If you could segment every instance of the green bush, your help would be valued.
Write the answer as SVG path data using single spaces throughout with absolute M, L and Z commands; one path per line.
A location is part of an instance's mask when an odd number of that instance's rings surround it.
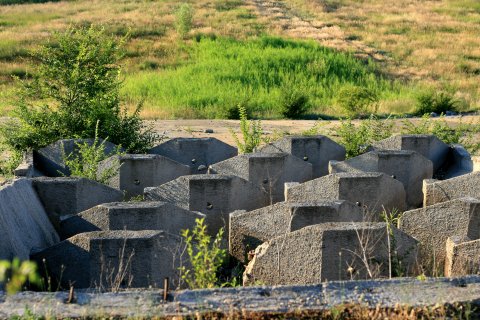
M 193 21 L 193 13 L 194 13 L 193 9 L 191 5 L 187 3 L 182 3 L 176 12 L 176 24 L 175 22 L 176 29 L 181 38 L 185 38 L 188 33 L 192 29 Z
M 379 99 L 378 94 L 373 90 L 365 87 L 349 85 L 341 88 L 338 94 L 337 98 L 337 102 L 341 108 L 351 115 L 365 114 L 370 113 L 377 113 Z
M 246 107 L 240 106 L 238 107 L 240 118 L 240 126 L 242 137 L 242 142 L 232 130 L 231 128 L 230 131 L 235 141 L 240 154 L 250 153 L 254 152 L 257 147 L 261 144 L 263 132 L 262 127 L 260 121 L 254 121 L 248 120 Z
M 289 119 L 299 119 L 306 113 L 309 108 L 309 98 L 304 88 L 300 88 L 296 87 L 293 81 L 288 81 L 282 86 L 281 105 L 281 109 L 280 111 L 283 117 Z
M 31 261 L 21 261 L 17 258 L 15 258 L 11 261 L 7 260 L 0 260 L 0 282 L 5 284 L 6 291 L 8 295 L 14 294 L 22 290 L 24 285 L 28 282 L 29 283 L 39 285 L 41 284 L 41 279 L 37 271 L 37 266 L 35 262 Z
M 443 114 L 449 111 L 457 111 L 458 102 L 453 96 L 446 92 L 436 92 L 433 91 L 429 92 L 420 94 L 417 98 L 417 103 L 415 113 L 422 116 L 434 112 L 438 114 Z
M 145 128 L 139 116 L 141 104 L 131 116 L 120 106 L 119 91 L 121 84 L 119 60 L 122 56 L 121 46 L 123 42 L 107 35 L 101 27 L 72 27 L 64 32 L 55 34 L 51 40 L 32 54 L 37 63 L 33 80 L 20 80 L 19 100 L 13 113 L 13 119 L 0 127 L 0 132 L 6 145 L 16 152 L 43 147 L 61 138 L 89 138 L 94 136 L 97 122 L 99 121 L 98 136 L 102 138 L 109 137 L 111 142 L 122 146 L 129 152 L 145 152 L 158 138 L 150 128 Z

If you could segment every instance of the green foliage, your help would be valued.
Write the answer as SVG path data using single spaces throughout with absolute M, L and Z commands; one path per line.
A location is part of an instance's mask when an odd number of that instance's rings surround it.
M 349 85 L 341 88 L 338 93 L 337 102 L 341 108 L 351 115 L 363 114 L 372 113 L 376 113 L 378 108 L 379 97 L 375 90 L 365 87 L 353 85 Z
M 28 282 L 32 284 L 41 285 L 41 279 L 37 271 L 37 266 L 35 262 L 31 261 L 23 261 L 21 262 L 18 258 L 14 258 L 13 261 L 5 260 L 0 260 L 0 282 L 5 283 L 7 294 L 11 295 L 16 293 L 22 290 L 24 285 Z
M 446 113 L 448 111 L 457 111 L 458 102 L 453 96 L 446 92 L 441 91 L 439 92 L 434 91 L 430 91 L 425 93 L 420 94 L 417 98 L 417 103 L 415 113 L 422 116 L 434 112 L 438 114 Z
M 196 227 L 191 231 L 187 229 L 182 231 L 182 236 L 185 240 L 186 245 L 186 249 L 192 269 L 188 269 L 184 266 L 180 267 L 181 277 L 190 289 L 211 288 L 221 285 L 218 282 L 218 272 L 226 256 L 226 250 L 220 248 L 221 242 L 223 235 L 223 228 L 220 229 L 216 236 L 212 242 L 212 237 L 208 235 L 206 229 L 207 227 L 204 223 L 204 218 L 200 219 L 196 219 Z
M 354 124 L 351 119 L 341 120 L 340 125 L 335 128 L 335 132 L 339 137 L 339 143 L 343 145 L 346 149 L 346 157 L 349 158 L 357 156 L 367 151 L 373 142 L 387 138 L 392 135 L 393 123 L 390 118 L 383 121 L 371 114 L 370 118 L 359 121 L 359 125 Z
M 14 118 L 1 126 L 0 131 L 6 144 L 12 150 L 21 151 L 43 147 L 61 138 L 89 138 L 95 134 L 96 125 L 99 120 L 98 136 L 102 138 L 110 137 L 111 142 L 123 146 L 128 152 L 145 152 L 158 137 L 149 129 L 144 127 L 139 117 L 140 105 L 132 115 L 128 115 L 126 109 L 120 108 L 119 91 L 121 85 L 119 60 L 122 56 L 121 49 L 123 42 L 106 35 L 102 28 L 94 27 L 71 27 L 63 33 L 57 33 L 49 42 L 33 53 L 37 66 L 32 80 L 19 80 L 20 87 L 19 100 L 13 114 Z
M 99 168 L 100 162 L 113 155 L 114 154 L 106 154 L 105 145 L 107 139 L 100 141 L 98 135 L 98 131 L 95 132 L 95 137 L 92 143 L 85 141 L 81 143 L 76 143 L 78 150 L 77 152 L 73 152 L 67 155 L 63 155 L 65 165 L 69 167 L 71 176 L 77 177 L 81 177 L 100 182 L 101 183 L 107 183 L 110 178 L 117 174 L 120 168 L 120 165 L 116 163 L 99 173 Z M 123 154 L 118 146 L 115 154 L 119 155 Z
M 402 265 L 403 258 L 396 252 L 397 244 L 394 231 L 394 228 L 397 228 L 402 215 L 399 211 L 395 209 L 388 211 L 384 208 L 381 214 L 380 213 L 381 218 L 386 224 L 390 243 L 389 244 L 390 251 L 389 254 L 389 271 L 390 277 L 401 277 L 406 275 L 406 270 L 405 265 Z
M 192 7 L 190 4 L 186 3 L 182 3 L 176 12 L 176 24 L 175 22 L 176 29 L 181 38 L 185 38 L 188 33 L 192 28 L 193 22 L 193 16 L 194 12 Z
M 151 105 L 161 106 L 175 117 L 185 117 L 185 112 L 201 118 L 226 118 L 225 110 L 242 103 L 254 116 L 282 117 L 286 116 L 301 117 L 304 111 L 337 113 L 331 109 L 343 87 L 368 88 L 368 92 L 374 92 L 381 96 L 396 99 L 404 85 L 382 78 L 375 64 L 362 62 L 351 55 L 323 47 L 314 42 L 300 41 L 271 37 L 264 37 L 248 40 L 200 37 L 187 48 L 189 55 L 185 62 L 164 70 L 160 73 L 155 71 L 143 71 L 126 79 L 123 93 L 127 98 L 145 97 L 145 102 Z
M 246 108 L 240 105 L 238 107 L 240 118 L 240 127 L 242 135 L 242 142 L 240 140 L 232 129 L 230 129 L 231 134 L 235 141 L 240 154 L 250 153 L 254 152 L 257 147 L 261 144 L 262 140 L 263 131 L 260 120 L 254 121 L 248 120 Z

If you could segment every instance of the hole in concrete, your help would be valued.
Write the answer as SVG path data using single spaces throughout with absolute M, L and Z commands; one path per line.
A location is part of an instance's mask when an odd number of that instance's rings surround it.
M 308 156 L 304 156 L 303 159 L 304 161 L 308 161 Z
M 209 210 L 213 209 L 213 204 L 212 204 L 208 202 L 207 203 L 206 209 L 207 208 Z
M 394 179 L 396 179 L 396 175 L 394 175 L 390 176 Z
M 361 206 L 361 202 L 358 202 L 357 200 L 356 205 L 360 207 Z
M 195 158 L 191 160 L 192 164 L 195 164 L 197 161 Z
M 139 185 L 140 183 L 141 182 L 137 179 L 135 179 L 134 182 L 135 185 Z
M 268 179 L 264 179 L 263 182 L 263 184 L 267 184 L 268 183 Z

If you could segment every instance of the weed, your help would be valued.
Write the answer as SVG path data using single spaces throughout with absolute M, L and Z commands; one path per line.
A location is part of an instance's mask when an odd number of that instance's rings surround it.
M 441 91 L 439 92 L 434 92 L 433 91 L 429 92 L 420 94 L 417 98 L 417 105 L 415 110 L 416 114 L 421 115 L 429 114 L 433 112 L 439 114 L 443 114 L 449 111 L 457 111 L 457 106 L 458 102 L 453 96 L 446 92 Z
M 0 261 L 0 282 L 6 283 L 6 290 L 8 295 L 14 294 L 22 290 L 24 285 L 28 282 L 32 284 L 41 285 L 41 279 L 37 271 L 37 266 L 35 262 L 31 261 L 23 261 L 21 262 L 19 258 L 15 258 L 11 261 L 5 260 Z
M 240 127 L 242 135 L 242 142 L 231 128 L 230 131 L 232 135 L 241 154 L 250 153 L 254 152 L 257 147 L 261 144 L 263 131 L 260 121 L 254 121 L 248 120 L 246 108 L 240 104 L 238 108 L 240 116 Z
M 349 85 L 341 88 L 338 94 L 337 103 L 350 115 L 354 116 L 359 114 L 362 115 L 368 113 L 376 113 L 378 108 L 378 104 L 379 98 L 377 93 L 373 90 L 365 87 Z
M 282 95 L 281 99 L 282 103 L 280 113 L 281 111 L 282 116 L 288 119 L 298 119 L 302 117 L 306 112 L 309 108 L 308 101 L 309 103 L 309 97 L 306 92 L 305 88 L 299 88 L 294 85 L 294 81 L 287 81 L 282 87 Z
M 182 3 L 176 12 L 176 28 L 177 32 L 182 39 L 185 39 L 186 35 L 189 33 L 192 28 L 193 20 L 193 13 L 194 15 L 193 9 L 191 5 L 187 3 Z

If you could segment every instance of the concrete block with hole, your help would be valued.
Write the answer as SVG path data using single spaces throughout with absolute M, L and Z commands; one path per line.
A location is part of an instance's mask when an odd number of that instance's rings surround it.
M 196 175 L 184 176 L 157 187 L 145 188 L 145 199 L 153 201 L 163 201 L 172 203 L 186 210 L 197 211 L 206 215 L 206 223 L 209 227 L 209 232 L 215 235 L 222 226 L 228 228 L 229 213 L 238 210 L 251 210 L 265 206 L 269 203 L 267 195 L 253 184 L 237 176 L 216 174 Z
M 259 152 L 268 153 L 288 153 L 296 157 L 312 164 L 313 174 L 313 178 L 317 178 L 328 174 L 328 164 L 330 160 L 341 161 L 345 159 L 346 152 L 344 147 L 338 144 L 326 136 L 320 135 L 314 136 L 287 136 L 277 141 L 268 144 L 261 148 Z
M 182 164 L 189 166 L 191 169 L 191 174 L 202 174 L 206 173 L 209 166 L 213 164 L 235 156 L 238 154 L 237 148 L 227 144 L 215 138 L 174 138 L 163 143 L 153 148 L 148 152 L 151 154 L 156 154 L 164 156 Z
M 34 168 L 42 172 L 47 176 L 55 177 L 62 176 L 66 176 L 70 175 L 70 170 L 65 164 L 64 157 L 69 155 L 78 153 L 79 149 L 77 145 L 78 144 L 88 143 L 89 145 L 93 145 L 95 139 L 64 139 L 58 141 L 38 150 L 34 151 L 33 156 Z M 98 139 L 98 145 L 103 144 L 105 149 L 104 150 L 106 155 L 110 155 L 115 154 L 117 150 L 117 146 L 110 142 Z
M 468 239 L 473 240 L 480 239 L 480 200 L 473 198 L 462 198 L 436 204 L 422 208 L 405 212 L 401 217 L 399 224 L 400 229 L 419 240 L 422 248 L 420 257 L 425 261 L 435 261 L 436 265 L 435 269 L 443 270 L 443 263 L 445 260 L 445 244 L 448 238 L 456 236 L 462 239 Z
M 123 201 L 123 192 L 100 183 L 85 178 L 63 177 L 41 177 L 32 179 L 32 184 L 52 222 L 58 227 L 61 219 L 66 216 L 78 213 L 93 207 L 99 204 L 119 201 Z
M 59 242 L 59 237 L 53 226 L 49 220 L 44 208 L 34 189 L 30 180 L 26 179 L 19 179 L 0 186 L 0 259 L 11 259 L 17 257 L 23 260 L 27 260 L 32 252 L 44 249 Z
M 43 270 L 45 265 L 53 283 L 60 282 L 63 288 L 69 288 L 70 284 L 77 288 L 111 289 L 145 287 L 163 287 L 163 281 L 165 277 L 169 277 L 173 284 L 178 285 L 178 268 L 180 264 L 180 254 L 183 249 L 180 237 L 161 231 L 143 230 L 145 231 L 99 231 L 79 234 L 35 254 L 32 258 L 38 262 Z
M 215 173 L 239 176 L 255 185 L 269 196 L 272 203 L 278 202 L 284 200 L 284 186 L 285 182 L 304 182 L 312 179 L 312 165 L 309 163 L 286 153 L 253 153 L 249 154 L 242 154 L 210 166 L 209 173 Z
M 317 284 L 325 281 L 376 278 L 389 276 L 389 252 L 402 258 L 402 275 L 409 274 L 415 263 L 417 241 L 413 238 L 393 227 L 392 231 L 395 237 L 396 247 L 390 248 L 389 234 L 386 223 L 348 222 L 337 222 L 312 225 L 270 240 L 257 247 L 253 258 L 249 263 L 244 274 L 244 285 L 259 283 L 266 285 L 296 285 Z
M 464 197 L 469 197 L 480 198 L 480 172 L 473 172 L 468 174 L 445 180 L 436 180 L 432 179 L 423 181 L 423 194 L 424 198 L 423 202 L 424 206 L 427 206 L 447 201 Z
M 455 277 L 473 274 L 479 274 L 480 270 L 480 239 L 473 240 L 463 239 L 457 236 L 447 238 L 446 245 L 445 276 L 448 277 Z
M 190 167 L 182 164 L 163 156 L 147 154 L 128 154 L 126 155 L 116 155 L 104 160 L 100 163 L 98 173 L 100 176 L 109 172 L 115 173 L 107 182 L 108 186 L 124 191 L 127 198 L 142 195 L 145 187 L 150 187 L 157 186 L 175 179 L 181 176 L 190 174 Z
M 61 221 L 61 232 L 62 240 L 83 232 L 115 230 L 162 230 L 172 234 L 180 234 L 182 229 L 193 229 L 197 218 L 204 218 L 205 215 L 178 207 L 170 203 L 164 202 L 147 201 L 143 202 L 118 202 L 102 204 L 87 210 Z
M 422 189 L 424 179 L 431 179 L 433 174 L 433 166 L 432 162 L 415 151 L 401 150 L 381 150 L 377 151 L 372 151 L 341 162 L 331 161 L 329 167 L 330 173 L 351 172 L 381 172 L 386 174 L 403 183 L 406 193 L 406 202 L 408 208 L 417 208 L 421 206 L 423 202 Z
M 382 212 L 384 208 L 388 211 L 396 210 L 403 211 L 406 207 L 406 194 L 402 183 L 388 175 L 376 172 L 348 172 L 346 173 L 335 173 L 296 185 L 290 186 L 286 191 L 286 201 L 291 202 L 321 201 L 324 200 L 347 200 L 365 207 L 367 211 L 375 213 Z
M 340 222 L 363 221 L 365 217 L 362 208 L 350 202 L 342 200 L 335 201 L 313 202 L 294 203 L 282 202 L 269 206 L 251 211 L 236 211 L 230 214 L 229 245 L 229 251 L 231 255 L 243 263 L 247 262 L 246 258 L 249 251 L 253 250 L 262 243 L 271 239 L 300 229 L 310 225 L 328 222 Z

